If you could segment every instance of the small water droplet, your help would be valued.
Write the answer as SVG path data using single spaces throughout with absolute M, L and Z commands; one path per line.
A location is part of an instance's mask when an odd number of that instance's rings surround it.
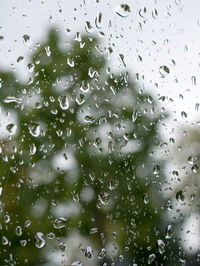
M 148 259 L 147 263 L 148 261 L 148 264 L 150 264 L 155 260 L 156 256 L 153 252 L 152 254 L 149 255 Z
M 153 172 L 155 175 L 159 175 L 161 170 L 160 166 L 158 165 L 156 165 L 153 170 Z
M 174 232 L 174 227 L 172 225 L 168 225 L 165 232 L 165 237 L 166 239 L 170 239 L 172 236 Z
M 51 54 L 50 47 L 49 46 L 45 46 L 46 55 L 49 57 Z
M 86 21 L 85 24 L 85 29 L 87 33 L 92 33 L 93 29 L 91 23 L 88 21 Z
M 9 241 L 8 240 L 4 235 L 2 238 L 1 244 L 2 242 L 2 245 L 8 245 Z
M 75 262 L 72 262 L 71 266 L 82 266 L 82 262 L 78 261 L 73 261 Z
M 95 120 L 96 119 L 92 116 L 87 115 L 87 116 L 84 117 L 84 121 L 88 123 L 93 123 Z
M 74 189 L 71 193 L 73 201 L 75 202 L 79 202 L 79 195 L 78 194 Z
M 106 256 L 107 252 L 105 248 L 102 248 L 98 254 L 97 255 L 98 258 L 101 259 L 102 259 Z
M 24 59 L 24 57 L 23 56 L 19 56 L 16 61 L 18 62 L 18 63 Z
M 74 67 L 75 65 L 75 63 L 73 59 L 71 58 L 67 58 L 67 63 L 70 67 Z
M 100 194 L 99 192 L 98 198 L 103 205 L 107 205 L 109 202 L 110 198 L 110 194 L 106 192 L 101 192 Z
M 118 58 L 120 62 L 124 65 L 125 68 L 126 66 L 126 65 L 124 61 L 124 55 L 123 54 L 119 54 L 119 57 Z
M 63 110 L 67 110 L 69 107 L 69 103 L 68 99 L 66 95 L 61 95 L 63 96 L 59 96 L 58 100 L 61 108 Z
M 196 173 L 194 174 L 198 173 L 199 168 L 196 164 L 194 165 L 193 165 L 191 169 L 193 173 Z
M 35 246 L 38 248 L 40 248 L 44 247 L 45 243 L 44 234 L 40 232 L 37 232 L 34 237 L 35 242 Z
M 20 240 L 20 243 L 22 247 L 25 247 L 27 243 L 27 240 Z
M 66 248 L 66 244 L 62 242 L 59 244 L 59 246 L 60 250 L 64 252 Z
M 25 46 L 30 47 L 31 43 L 31 40 L 29 35 L 25 34 L 24 36 L 23 34 L 23 42 Z
M 144 203 L 147 204 L 149 203 L 149 198 L 147 193 L 144 193 L 143 198 Z
M 93 251 L 91 246 L 88 246 L 85 250 L 85 258 L 89 261 L 91 261 L 93 258 Z
M 158 241 L 157 239 L 157 245 L 158 251 L 161 255 L 162 254 L 165 252 L 165 244 L 160 238 Z
M 22 234 L 22 227 L 20 226 L 16 226 L 15 230 L 15 234 L 18 236 L 21 236 Z
M 38 137 L 40 134 L 40 125 L 37 123 L 33 123 L 31 124 L 30 124 L 28 128 L 30 133 L 33 137 Z
M 92 228 L 91 227 L 90 232 L 91 235 L 97 233 L 98 232 L 98 228 L 94 227 L 96 228 Z
M 194 76 L 192 76 L 191 79 L 193 85 L 196 85 L 196 77 Z
M 129 17 L 128 16 L 131 11 L 129 5 L 125 4 L 119 4 L 121 5 L 117 5 L 114 11 L 115 11 L 116 14 L 123 18 Z
M 33 155 L 35 154 L 37 149 L 34 143 L 31 143 L 30 146 L 30 154 Z
M 174 208 L 173 207 L 171 200 L 167 200 L 169 201 L 166 203 L 166 209 L 170 211 Z
M 60 218 L 56 218 L 53 224 L 53 225 L 55 229 L 60 229 L 65 227 L 67 223 L 67 219 L 66 219 L 62 217 L 58 217 Z
M 187 113 L 184 111 L 181 112 L 181 116 L 183 119 L 187 118 Z
M 132 117 L 132 121 L 135 122 L 137 120 L 138 116 L 138 111 L 136 109 L 134 112 L 133 110 Z

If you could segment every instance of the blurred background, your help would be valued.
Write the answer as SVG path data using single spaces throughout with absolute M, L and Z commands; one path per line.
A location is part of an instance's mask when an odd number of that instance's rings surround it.
M 198 265 L 200 260 L 199 168 L 200 164 L 199 95 L 199 54 L 200 40 L 199 1 L 146 1 L 138 2 L 126 1 L 76 0 L 72 2 L 64 1 L 23 1 L 2 1 L 0 13 L 0 201 L 1 265 L 187 265 Z

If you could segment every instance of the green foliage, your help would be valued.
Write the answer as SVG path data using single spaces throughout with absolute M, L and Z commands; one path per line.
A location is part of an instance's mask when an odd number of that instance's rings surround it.
M 0 73 L 2 81 L 1 96 L 1 104 L 5 110 L 14 112 L 17 117 L 17 130 L 15 134 L 1 140 L 1 146 L 2 150 L 0 164 L 3 191 L 1 198 L 2 206 L 1 215 L 2 235 L 8 239 L 9 243 L 1 248 L 0 265 L 13 265 L 12 259 L 19 265 L 34 265 L 43 264 L 47 258 L 42 251 L 47 247 L 54 244 L 53 250 L 59 250 L 57 241 L 48 239 L 47 234 L 54 232 L 57 238 L 67 237 L 69 232 L 75 230 L 89 238 L 92 247 L 98 251 L 110 243 L 117 243 L 117 255 L 108 254 L 105 260 L 117 260 L 120 254 L 139 265 L 146 265 L 148 257 L 151 253 L 157 254 L 157 261 L 163 261 L 163 255 L 158 254 L 156 243 L 157 239 L 163 238 L 164 228 L 159 234 L 159 224 L 161 220 L 161 205 L 158 184 L 163 178 L 161 162 L 153 157 L 153 151 L 160 143 L 158 132 L 158 124 L 162 117 L 156 110 L 156 105 L 152 97 L 139 90 L 128 72 L 113 73 L 108 67 L 104 55 L 97 50 L 99 42 L 95 37 L 82 36 L 80 40 L 71 40 L 66 48 L 60 47 L 59 37 L 55 30 L 51 30 L 46 41 L 40 45 L 31 57 L 29 67 L 35 67 L 28 83 L 24 84 L 17 81 L 13 73 Z M 61 216 L 67 218 L 67 226 L 59 230 L 55 229 L 53 225 L 56 218 L 56 211 L 62 203 L 66 207 L 73 203 L 70 213 L 63 212 Z M 39 249 L 34 245 L 34 236 L 38 232 L 42 232 L 46 239 L 46 247 Z M 18 237 L 15 233 L 16 226 L 22 226 L 22 235 Z M 160 168 L 160 173 L 154 174 L 153 169 L 158 164 Z M 25 247 L 20 246 L 20 240 L 28 240 Z M 90 235 L 91 228 L 97 228 L 98 232 Z M 5 215 L 10 215 L 10 222 L 5 223 Z M 12 96 L 18 99 L 9 102 L 7 98 Z M 45 206 L 42 212 L 37 211 L 41 204 Z M 58 154 L 62 159 L 63 165 L 60 165 Z M 27 220 L 31 221 L 30 226 L 26 227 Z M 83 266 L 87 263 L 83 255 Z M 46 249 L 46 253 L 51 252 Z

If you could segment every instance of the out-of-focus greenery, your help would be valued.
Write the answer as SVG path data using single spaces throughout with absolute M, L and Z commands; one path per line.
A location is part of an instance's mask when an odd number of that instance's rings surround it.
M 98 39 L 93 36 L 81 36 L 68 42 L 66 47 L 61 47 L 58 34 L 55 30 L 51 30 L 46 40 L 38 46 L 32 55 L 28 66 L 31 76 L 27 83 L 19 82 L 13 72 L 0 72 L 1 84 L 0 96 L 3 109 L 16 115 L 16 123 L 7 125 L 9 137 L 2 139 L 0 143 L 1 148 L 0 161 L 2 194 L 1 199 L 1 232 L 3 239 L 0 253 L 0 265 L 36 265 L 45 263 L 47 259 L 44 253 L 59 250 L 59 240 L 75 230 L 88 238 L 93 249 L 98 253 L 103 247 L 108 251 L 103 260 L 97 259 L 95 254 L 91 264 L 101 265 L 105 261 L 130 261 L 123 264 L 136 263 L 140 265 L 148 265 L 148 256 L 154 253 L 157 258 L 153 261 L 163 266 L 173 259 L 167 246 L 164 254 L 159 254 L 156 243 L 159 238 L 168 243 L 164 238 L 165 224 L 162 220 L 162 204 L 159 183 L 163 181 L 163 167 L 160 160 L 154 158 L 154 150 L 160 143 L 158 124 L 165 116 L 159 112 L 152 96 L 144 94 L 127 71 L 116 73 L 109 69 L 107 61 Z M 47 244 L 40 249 L 35 246 L 34 235 L 38 232 L 43 232 Z M 59 217 L 67 218 L 66 226 L 61 229 L 54 229 L 54 220 Z M 70 261 L 80 259 L 86 266 L 88 262 L 83 253 L 82 258 L 77 258 L 75 253 Z M 114 242 L 116 254 L 108 249 Z M 47 237 L 51 232 L 56 235 L 52 240 Z M 17 226 L 21 226 L 23 234 L 20 234 Z M 28 243 L 23 247 L 23 240 Z M 17 128 L 14 134 L 16 124 Z

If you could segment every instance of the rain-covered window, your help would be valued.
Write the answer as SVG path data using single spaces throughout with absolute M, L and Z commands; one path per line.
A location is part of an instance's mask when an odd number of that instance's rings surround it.
M 96 0 L 50 1 L 32 0 L 6 0 L 0 2 L 0 265 L 5 266 L 21 265 L 64 266 L 101 266 L 186 265 L 199 265 L 200 261 L 200 115 L 200 2 L 196 0 L 146 0 L 142 1 Z

